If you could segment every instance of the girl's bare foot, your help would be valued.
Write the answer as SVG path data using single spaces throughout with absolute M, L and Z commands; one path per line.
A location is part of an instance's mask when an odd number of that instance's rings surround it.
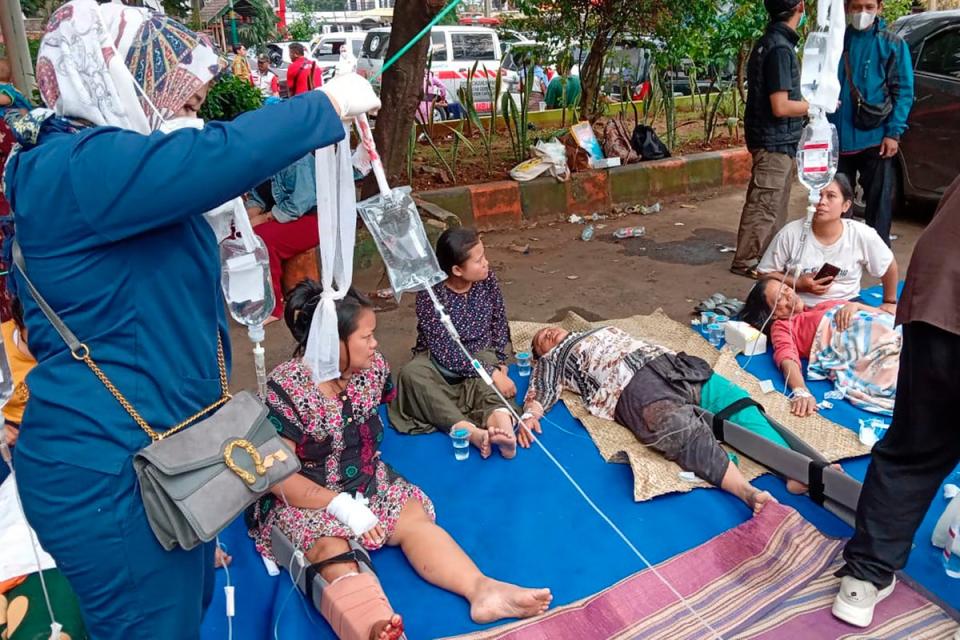
M 480 583 L 469 600 L 471 605 L 471 617 L 474 622 L 481 624 L 492 622 L 506 618 L 526 618 L 542 614 L 548 609 L 553 596 L 548 589 L 529 589 L 483 577 Z
M 491 426 L 488 429 L 490 443 L 498 447 L 501 455 L 507 459 L 512 459 L 516 456 L 517 441 L 512 429 L 505 429 L 499 426 Z
M 470 432 L 469 441 L 472 445 L 478 449 L 482 458 L 486 459 L 491 455 L 492 451 L 490 435 L 487 430 L 480 429 L 470 424 L 467 428 Z M 457 428 L 456 424 L 453 428 Z
M 390 619 L 376 623 L 371 629 L 370 640 L 397 640 L 402 636 L 404 631 L 402 619 L 400 615 L 394 614 Z
M 263 322 L 263 326 L 266 326 L 274 322 L 278 322 L 281 318 L 271 315 Z

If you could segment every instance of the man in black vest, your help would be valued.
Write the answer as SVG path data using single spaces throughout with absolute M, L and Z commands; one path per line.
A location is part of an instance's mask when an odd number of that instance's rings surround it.
M 747 72 L 748 95 L 744 121 L 747 146 L 753 157 L 752 174 L 739 226 L 737 248 L 731 269 L 733 273 L 755 278 L 757 265 L 775 234 L 786 223 L 790 192 L 794 177 L 795 158 L 809 104 L 802 99 L 800 89 L 800 64 L 795 50 L 799 37 L 796 31 L 804 15 L 803 0 L 765 0 L 764 4 L 770 17 L 770 22 L 764 34 L 754 47 L 749 59 Z

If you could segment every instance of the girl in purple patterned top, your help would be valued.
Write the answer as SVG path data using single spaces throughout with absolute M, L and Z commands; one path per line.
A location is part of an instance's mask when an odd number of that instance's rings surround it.
M 399 546 L 423 578 L 470 601 L 472 619 L 480 624 L 508 617 L 528 617 L 544 612 L 552 599 L 548 589 L 527 589 L 496 581 L 482 574 L 454 540 L 435 523 L 434 508 L 427 496 L 380 459 L 379 447 L 384 433 L 377 409 L 394 395 L 389 370 L 374 336 L 376 318 L 370 303 L 352 289 L 337 305 L 341 378 L 315 384 L 302 358 L 314 313 L 323 289 L 314 281 L 303 281 L 289 295 L 284 317 L 299 345 L 294 358 L 271 371 L 266 399 L 270 420 L 301 462 L 301 471 L 279 485 L 250 509 L 251 532 L 261 553 L 272 558 L 270 530 L 276 525 L 314 564 L 349 551 L 349 539 L 373 551 L 386 545 Z M 389 640 L 402 634 L 402 619 L 393 613 L 378 583 L 363 593 L 372 592 L 373 609 L 382 613 L 369 619 L 369 632 L 361 637 Z M 344 590 L 350 591 L 349 580 L 356 576 L 358 590 L 362 574 L 354 561 L 323 566 L 319 573 L 329 584 L 323 597 L 336 597 Z
M 389 408 L 390 422 L 397 430 L 409 434 L 466 429 L 470 434 L 470 440 L 485 459 L 490 453 L 495 445 L 506 459 L 516 455 L 517 440 L 511 415 L 492 389 L 479 377 L 471 362 L 444 328 L 427 292 L 417 294 L 418 335 L 413 360 L 401 369 L 398 382 L 398 395 Z M 506 349 L 510 336 L 501 290 L 486 258 L 483 244 L 474 230 L 462 227 L 446 230 L 438 240 L 436 250 L 439 265 L 448 275 L 447 280 L 433 288 L 460 335 L 464 347 L 481 363 L 505 397 L 514 398 L 517 389 L 507 374 Z

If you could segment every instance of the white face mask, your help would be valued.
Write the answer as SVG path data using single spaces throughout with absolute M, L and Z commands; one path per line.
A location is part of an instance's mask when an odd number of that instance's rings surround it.
M 865 11 L 847 14 L 847 21 L 850 26 L 859 31 L 865 31 L 871 27 L 876 17 L 876 13 Z

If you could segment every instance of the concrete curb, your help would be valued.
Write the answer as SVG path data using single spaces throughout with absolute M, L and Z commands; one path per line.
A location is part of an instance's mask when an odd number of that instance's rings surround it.
M 568 182 L 562 183 L 552 178 L 539 178 L 529 182 L 502 181 L 416 193 L 418 198 L 438 205 L 457 215 L 463 224 L 485 231 L 514 227 L 526 220 L 561 217 L 569 213 L 590 213 L 609 209 L 613 205 L 647 203 L 657 199 L 745 185 L 750 179 L 752 157 L 745 148 L 695 154 L 619 167 L 607 170 L 596 170 L 574 173 Z

